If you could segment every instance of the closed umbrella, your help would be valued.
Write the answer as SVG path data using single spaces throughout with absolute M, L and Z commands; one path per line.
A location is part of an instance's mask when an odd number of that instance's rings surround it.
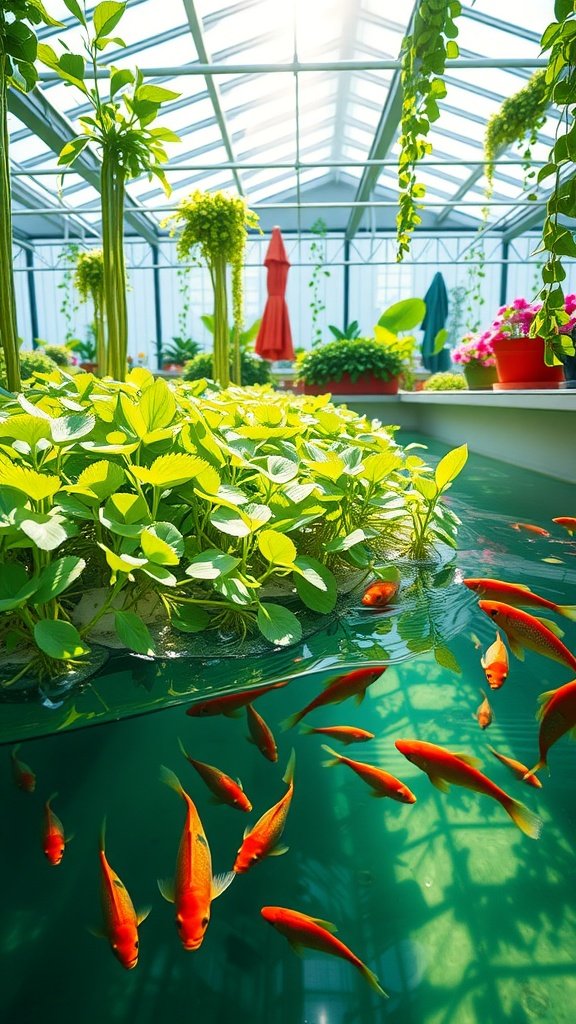
M 290 265 L 288 261 L 280 228 L 274 227 L 264 263 L 267 268 L 267 284 L 268 296 L 254 351 L 263 358 L 270 361 L 291 360 L 294 356 L 289 318 L 285 297 L 288 272 Z
M 423 366 L 432 372 L 437 372 L 449 370 L 451 362 L 450 355 L 447 349 L 443 349 L 438 353 L 434 355 L 434 342 L 439 330 L 444 328 L 448 314 L 448 295 L 442 274 L 437 271 L 424 298 L 426 306 L 426 314 L 421 326 L 424 332 L 421 348 Z

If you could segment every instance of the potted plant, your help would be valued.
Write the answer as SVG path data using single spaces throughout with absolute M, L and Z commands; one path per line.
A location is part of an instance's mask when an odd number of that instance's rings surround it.
M 335 394 L 397 394 L 399 385 L 399 377 L 405 367 L 401 357 L 391 346 L 383 342 L 367 338 L 341 340 L 327 343 L 306 353 L 298 362 L 298 379 L 303 382 L 305 394 L 316 395 L 328 392 Z
M 163 350 L 163 357 L 162 366 L 165 371 L 179 371 L 183 369 L 185 363 L 192 359 L 198 354 L 200 347 L 199 343 L 190 338 L 185 338 L 177 336 L 172 336 L 172 344 Z
M 460 343 L 452 352 L 452 360 L 461 366 L 469 389 L 474 390 L 491 390 L 493 385 L 498 379 L 495 357 L 489 332 L 481 334 L 470 333 L 465 335 Z
M 541 308 L 541 303 L 529 303 L 525 298 L 518 298 L 510 305 L 501 307 L 488 333 L 493 347 L 499 381 L 492 386 L 497 390 L 558 388 L 563 379 L 563 368 L 560 362 L 550 365 L 545 362 L 546 343 L 543 337 L 530 337 L 531 327 Z M 567 319 L 560 329 L 561 333 L 569 335 L 576 322 L 576 316 L 567 313 L 565 301 L 564 308 Z

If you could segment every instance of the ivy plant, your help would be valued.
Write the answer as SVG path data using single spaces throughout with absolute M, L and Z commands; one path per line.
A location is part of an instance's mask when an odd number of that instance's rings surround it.
M 181 141 L 175 133 L 164 127 L 152 127 L 162 105 L 177 98 L 179 94 L 160 86 L 145 84 L 141 71 L 111 67 L 107 96 L 103 95 L 99 81 L 99 57 L 110 45 L 125 47 L 124 41 L 114 34 L 128 3 L 105 0 L 93 9 L 89 24 L 85 0 L 63 0 L 67 8 L 77 19 L 82 30 L 83 53 L 73 53 L 66 49 L 60 56 L 48 44 L 38 45 L 38 57 L 68 84 L 78 89 L 93 111 L 79 118 L 79 132 L 60 150 L 59 165 L 70 167 L 90 143 L 95 144 L 102 156 L 101 183 L 105 313 L 107 332 L 106 372 L 118 380 L 125 380 L 127 364 L 127 324 L 126 279 L 123 243 L 125 191 L 125 182 L 144 173 L 159 179 L 168 196 L 170 189 L 161 166 L 167 159 L 165 143 Z
M 330 277 L 330 272 L 326 269 L 327 253 L 327 245 L 326 240 L 327 226 L 323 218 L 318 218 L 311 227 L 312 239 L 309 252 L 310 258 L 314 265 L 308 286 L 311 290 L 310 304 L 312 328 L 312 335 L 311 342 L 313 347 L 322 343 L 322 331 L 319 325 L 319 319 L 326 306 L 322 297 L 321 279 Z
M 74 318 L 78 308 L 76 300 L 74 282 L 74 269 L 81 248 L 78 243 L 72 242 L 65 245 L 60 251 L 57 262 L 63 267 L 62 280 L 57 286 L 62 293 L 60 310 L 65 322 L 64 341 L 68 343 L 75 338 Z

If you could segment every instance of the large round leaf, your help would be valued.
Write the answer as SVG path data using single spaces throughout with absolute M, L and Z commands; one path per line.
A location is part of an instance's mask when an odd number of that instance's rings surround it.
M 395 333 L 402 331 L 411 330 L 417 327 L 422 321 L 426 313 L 426 306 L 423 300 L 418 298 L 412 298 L 399 301 L 388 308 L 381 316 L 378 322 L 379 326 L 384 327 Z
M 287 646 L 300 640 L 302 635 L 302 628 L 300 622 L 290 610 L 281 606 L 267 603 L 263 603 L 259 608 L 257 615 L 257 624 L 260 631 L 271 643 L 280 646 Z
M 37 646 L 49 657 L 60 660 L 67 660 L 77 658 L 90 652 L 84 643 L 75 626 L 63 620 L 42 619 L 34 626 L 34 636 Z

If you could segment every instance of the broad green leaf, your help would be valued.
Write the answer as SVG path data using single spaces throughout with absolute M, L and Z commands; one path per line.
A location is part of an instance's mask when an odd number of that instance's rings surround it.
M 124 645 L 134 652 L 150 656 L 154 654 L 153 642 L 147 627 L 137 615 L 131 612 L 127 612 L 122 610 L 115 610 L 114 615 L 116 633 Z
M 345 464 L 343 460 L 333 452 L 328 452 L 326 460 L 320 461 L 309 461 L 308 466 L 312 475 L 328 479 L 333 482 L 339 479 L 345 468 Z
M 150 484 L 155 487 L 162 488 L 169 488 L 184 484 L 193 479 L 201 472 L 209 467 L 206 461 L 188 454 L 180 453 L 159 456 L 149 468 L 141 466 L 132 466 L 131 471 L 141 483 Z
M 214 589 L 218 591 L 228 601 L 234 604 L 246 606 L 254 603 L 254 597 L 251 591 L 242 580 L 237 577 L 229 576 L 222 576 L 213 582 Z
M 195 556 L 186 570 L 186 574 L 196 579 L 209 580 L 213 580 L 229 573 L 240 563 L 240 559 L 230 555 L 218 549 L 208 549 Z
M 29 577 L 23 565 L 14 562 L 6 564 L 0 563 L 0 612 L 10 611 L 26 603 L 37 588 L 37 580 Z
M 147 388 L 140 397 L 138 404 L 139 411 L 146 425 L 147 433 L 155 430 L 164 428 L 171 424 L 174 418 L 176 410 L 176 402 L 173 394 L 165 380 L 157 377 L 151 387 Z
M 442 351 L 449 336 L 449 331 L 445 328 L 441 328 L 434 337 L 432 353 L 434 355 L 438 354 Z
M 77 527 L 60 516 L 33 512 L 22 512 L 17 519 L 19 528 L 40 550 L 51 551 L 56 549 L 77 531 Z
M 292 540 L 284 535 L 273 530 L 262 530 L 258 535 L 258 545 L 261 552 L 268 561 L 275 565 L 284 566 L 291 566 L 297 555 L 297 550 Z
M 10 416 L 0 423 L 0 437 L 8 437 L 27 442 L 33 450 L 39 441 L 49 439 L 51 435 L 49 421 L 43 417 L 24 413 Z
M 367 534 L 364 530 L 358 528 L 346 536 L 336 538 L 325 545 L 325 550 L 331 552 L 338 552 L 347 551 L 356 545 L 366 540 L 375 535 L 375 531 L 370 530 Z
M 63 0 L 64 4 L 68 10 L 72 13 L 83 26 L 86 27 L 86 22 L 85 18 L 84 13 L 80 4 L 77 0 Z
M 439 665 L 452 671 L 458 674 L 462 674 L 462 669 L 456 657 L 448 647 L 444 646 L 439 646 L 434 648 L 434 655 L 435 659 Z
M 229 508 L 224 505 L 215 509 L 211 514 L 209 518 L 211 524 L 220 531 L 231 536 L 238 537 L 244 537 L 248 536 L 253 532 L 250 524 L 247 518 L 242 516 L 239 510 Z
M 455 479 L 463 468 L 467 460 L 468 454 L 467 444 L 465 444 L 448 452 L 440 461 L 436 467 L 435 474 L 436 485 L 440 491 L 444 489 L 448 483 Z
M 138 571 L 142 572 L 146 575 L 160 583 L 161 585 L 169 587 L 176 587 L 178 582 L 176 577 L 164 566 L 152 562 L 148 562 L 144 565 L 138 567 Z
M 314 483 L 301 484 L 297 483 L 292 483 L 283 489 L 283 493 L 293 504 L 299 504 L 312 494 L 316 489 L 316 484 Z
M 61 485 L 60 477 L 46 473 L 40 473 L 26 467 L 0 460 L 0 487 L 11 487 L 23 492 L 30 499 L 36 502 L 53 497 Z
M 132 401 L 128 395 L 121 394 L 119 398 L 120 416 L 120 424 L 124 420 L 126 424 L 135 435 L 141 439 L 146 435 L 148 428 L 147 423 L 139 408 L 139 403 Z
M 397 452 L 393 450 L 369 455 L 363 459 L 363 466 L 362 477 L 373 483 L 378 483 L 383 480 L 402 465 L 402 458 Z
M 144 85 L 138 88 L 136 95 L 139 100 L 147 101 L 156 104 L 160 104 L 167 101 L 177 99 L 180 95 L 180 93 L 161 87 L 153 85 Z
M 314 611 L 324 614 L 331 612 L 335 606 L 337 598 L 337 586 L 333 575 L 329 569 L 316 559 L 306 556 L 300 556 L 295 560 L 293 577 L 297 592 L 303 603 Z
M 431 478 L 424 476 L 418 476 L 413 478 L 413 486 L 427 501 L 432 501 L 436 498 L 438 491 L 435 482 Z
M 414 329 L 421 323 L 425 316 L 426 312 L 426 306 L 423 300 L 418 298 L 412 298 L 399 301 L 388 308 L 381 316 L 378 322 L 379 326 L 383 327 L 396 334 L 400 331 L 405 331 Z
M 400 573 L 397 567 L 393 565 L 386 566 L 374 566 L 373 570 L 378 579 L 383 581 L 399 583 L 401 578 Z
M 115 94 L 117 92 L 127 84 L 131 84 L 134 80 L 134 74 L 128 69 L 121 69 L 111 68 L 110 87 L 110 97 L 112 98 Z
M 88 505 L 98 504 L 114 494 L 123 484 L 125 480 L 125 473 L 119 465 L 105 460 L 101 460 L 88 466 L 79 475 L 76 484 L 69 485 L 64 488 L 68 493 L 80 495 L 87 500 Z
M 262 603 L 259 608 L 257 615 L 257 624 L 260 631 L 272 644 L 280 646 L 287 646 L 301 640 L 302 630 L 300 622 L 290 610 L 281 606 L 267 603 Z
M 146 525 L 149 520 L 149 514 L 148 507 L 144 499 L 139 495 L 128 493 L 112 493 L 106 503 L 105 508 L 106 514 L 125 524 L 141 524 Z
M 84 559 L 74 556 L 65 556 L 54 561 L 41 572 L 37 580 L 37 588 L 34 594 L 34 605 L 43 604 L 58 596 L 64 591 L 80 576 L 86 565 Z
M 171 523 L 157 523 L 143 530 L 140 540 L 142 551 L 151 562 L 162 565 L 175 565 L 179 563 L 180 557 L 184 551 L 184 541 L 181 533 Z
M 34 638 L 38 647 L 51 658 L 62 660 L 75 659 L 89 653 L 89 649 L 84 643 L 75 626 L 65 620 L 41 619 L 34 625 Z
M 93 11 L 93 19 L 95 32 L 97 36 L 103 36 L 108 34 L 114 29 L 121 19 L 124 13 L 126 3 L 115 2 L 115 0 L 104 0 L 104 2 L 99 3 Z
M 98 546 L 104 551 L 107 563 L 115 576 L 118 572 L 126 574 L 132 573 L 135 569 L 140 568 L 146 564 L 147 560 L 144 558 L 135 557 L 127 554 L 119 555 L 102 543 L 98 543 Z
M 178 631 L 186 633 L 192 633 L 201 632 L 206 629 L 210 622 L 210 618 L 208 614 L 201 606 L 179 603 L 172 611 L 171 622 L 172 626 Z
M 275 483 L 285 483 L 297 477 L 298 473 L 298 464 L 282 456 L 274 455 L 262 460 L 257 459 L 253 460 L 254 464 L 258 466 L 263 475 Z
M 66 444 L 85 436 L 93 430 L 96 421 L 94 415 L 84 414 L 71 414 L 73 415 L 58 418 L 51 421 L 50 427 L 53 441 L 58 444 Z

